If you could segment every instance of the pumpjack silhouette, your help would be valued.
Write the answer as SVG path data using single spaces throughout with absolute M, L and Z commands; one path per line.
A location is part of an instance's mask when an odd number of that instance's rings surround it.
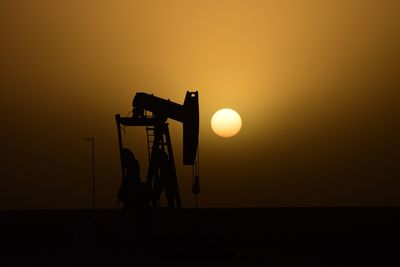
M 171 208 L 181 208 L 182 206 L 177 177 L 169 128 L 168 119 L 172 119 L 183 123 L 183 164 L 193 166 L 193 187 L 192 191 L 195 195 L 197 201 L 197 196 L 200 192 L 198 160 L 196 160 L 198 153 L 199 121 L 199 111 L 198 92 L 191 92 L 187 91 L 183 105 L 142 92 L 136 93 L 132 103 L 132 117 L 122 117 L 117 113 L 115 117 L 117 125 L 118 137 L 122 176 L 122 183 L 118 193 L 118 200 L 124 202 L 124 209 L 150 207 L 156 208 L 161 206 L 160 196 L 164 191 L 167 199 L 167 206 Z M 121 125 L 126 127 L 129 126 L 144 126 L 147 134 L 147 144 L 149 160 L 149 166 L 145 183 L 142 183 L 139 174 L 139 165 L 132 151 L 124 147 L 121 132 Z

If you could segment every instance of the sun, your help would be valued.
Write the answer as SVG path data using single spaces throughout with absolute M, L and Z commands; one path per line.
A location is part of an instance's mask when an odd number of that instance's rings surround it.
M 218 135 L 225 138 L 235 136 L 240 130 L 242 126 L 242 121 L 240 116 L 235 110 L 228 108 L 223 108 L 214 113 L 211 120 L 211 126 L 213 131 Z

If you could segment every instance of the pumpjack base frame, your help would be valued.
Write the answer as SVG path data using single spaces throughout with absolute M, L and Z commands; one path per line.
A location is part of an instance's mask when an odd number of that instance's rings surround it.
M 146 183 L 151 189 L 151 206 L 155 208 L 160 206 L 160 195 L 164 189 L 167 199 L 168 207 L 175 208 L 173 207 L 180 208 L 182 207 L 174 159 L 168 124 L 164 121 L 151 117 L 142 117 L 138 118 L 130 117 L 121 117 L 118 113 L 115 117 L 117 125 L 118 137 L 118 142 L 120 157 L 122 175 L 124 176 L 123 155 L 123 143 L 121 129 L 121 125 L 126 126 L 140 126 L 153 127 L 154 131 L 154 138 L 149 161 L 149 165 L 146 179 Z M 156 181 L 158 169 L 156 157 L 159 149 L 167 153 L 170 170 L 169 181 L 172 186 L 170 186 L 163 188 L 159 188 Z

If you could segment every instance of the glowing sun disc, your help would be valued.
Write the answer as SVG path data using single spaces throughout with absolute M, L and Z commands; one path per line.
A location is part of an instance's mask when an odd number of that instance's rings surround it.
M 242 121 L 240 116 L 235 110 L 228 108 L 223 108 L 214 113 L 211 120 L 211 126 L 213 131 L 218 135 L 222 137 L 231 137 L 237 134 L 240 130 L 242 125 Z

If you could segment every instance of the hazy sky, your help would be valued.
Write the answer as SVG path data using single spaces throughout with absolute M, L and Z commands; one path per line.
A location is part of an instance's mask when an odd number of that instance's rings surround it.
M 400 1 L 243 1 L 174 1 L 113 1 L 1 0 L 0 5 L 0 143 L 0 208 L 85 208 L 91 206 L 90 147 L 81 137 L 96 137 L 97 206 L 107 208 L 116 207 L 116 193 L 121 180 L 114 115 L 118 113 L 125 115 L 130 111 L 132 98 L 137 91 L 150 93 L 182 103 L 186 90 L 199 90 L 201 119 L 200 140 L 200 174 L 202 190 L 199 201 L 201 207 L 287 206 L 372 205 L 400 205 L 400 126 L 399 122 L 400 78 Z M 213 112 L 224 107 L 234 108 L 242 115 L 243 125 L 241 132 L 231 139 L 223 139 L 212 132 L 210 122 Z M 192 207 L 194 203 L 191 193 L 191 167 L 182 167 L 182 125 L 171 121 L 172 137 L 184 207 Z M 128 129 L 124 138 L 139 158 L 144 179 L 147 167 L 145 129 Z

